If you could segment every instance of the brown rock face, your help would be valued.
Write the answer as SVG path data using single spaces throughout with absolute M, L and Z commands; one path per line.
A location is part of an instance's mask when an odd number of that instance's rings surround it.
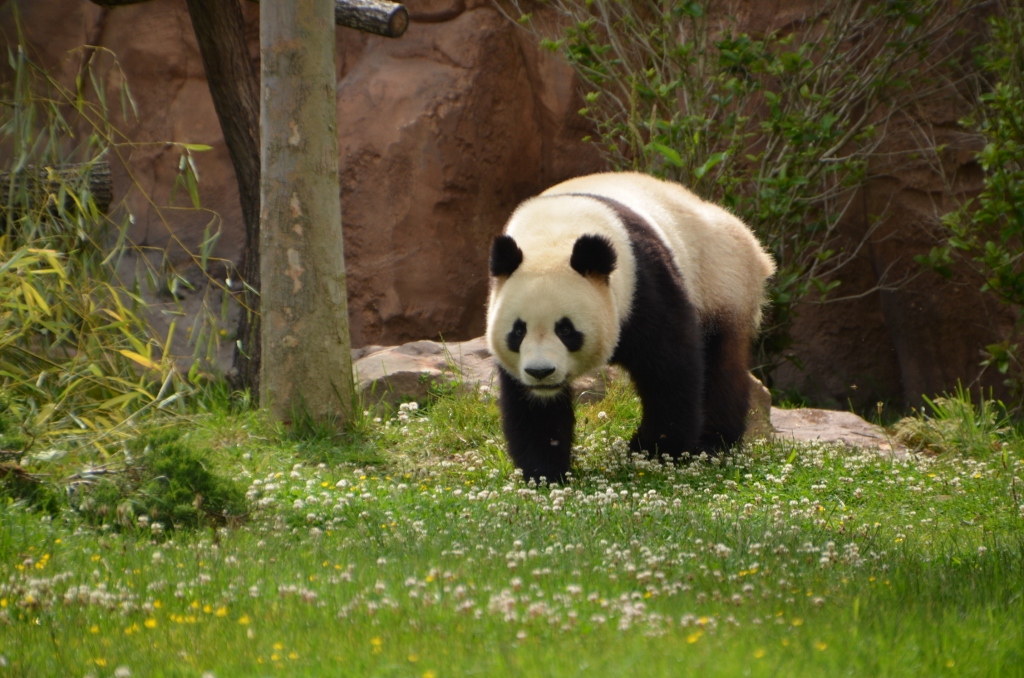
M 461 338 L 482 331 L 487 283 L 485 263 L 490 242 L 516 204 L 555 178 L 555 171 L 583 171 L 587 165 L 566 166 L 565 158 L 552 158 L 550 147 L 560 140 L 551 118 L 566 111 L 551 112 L 542 102 L 535 83 L 553 75 L 571 81 L 570 73 L 545 73 L 521 57 L 523 50 L 510 23 L 490 8 L 470 9 L 449 21 L 413 26 L 401 41 L 369 43 L 359 62 L 339 81 L 338 110 L 339 143 L 343 169 L 343 200 L 353 340 L 357 342 L 390 343 L 426 337 Z M 563 92 L 570 100 L 574 94 L 571 85 Z M 553 102 L 565 109 L 569 102 Z

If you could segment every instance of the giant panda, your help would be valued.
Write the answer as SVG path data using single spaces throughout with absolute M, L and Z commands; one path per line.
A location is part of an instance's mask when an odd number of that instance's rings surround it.
M 629 448 L 656 458 L 715 452 L 735 444 L 743 435 L 749 400 L 748 366 L 752 340 L 759 328 L 765 297 L 765 281 L 775 270 L 774 262 L 748 228 L 730 212 L 699 198 L 679 184 L 636 173 L 602 173 L 567 180 L 520 204 L 491 246 L 486 340 L 498 366 L 499 402 L 508 454 L 527 480 L 563 481 L 570 468 L 575 419 L 571 383 L 581 375 L 613 362 L 629 372 L 643 408 L 642 420 Z

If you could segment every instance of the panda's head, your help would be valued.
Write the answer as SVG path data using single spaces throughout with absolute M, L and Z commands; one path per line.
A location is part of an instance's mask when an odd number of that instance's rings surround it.
M 541 255 L 534 248 L 523 251 L 511 235 L 501 235 L 493 240 L 490 261 L 492 288 L 487 330 L 488 342 L 495 357 L 509 374 L 526 386 L 537 397 L 554 397 L 573 379 L 608 362 L 618 340 L 619 329 L 609 279 L 616 267 L 617 255 L 609 239 L 601 235 L 584 234 L 561 246 L 544 248 Z

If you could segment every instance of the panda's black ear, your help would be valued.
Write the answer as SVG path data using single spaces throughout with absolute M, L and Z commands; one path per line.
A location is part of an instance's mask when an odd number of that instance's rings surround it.
M 606 237 L 597 235 L 584 235 L 576 239 L 570 261 L 571 267 L 583 276 L 598 276 L 606 279 L 614 271 L 617 260 L 617 256 L 612 244 Z
M 512 237 L 504 234 L 498 236 L 493 240 L 490 255 L 490 274 L 495 277 L 504 276 L 509 276 L 521 265 L 524 255 Z

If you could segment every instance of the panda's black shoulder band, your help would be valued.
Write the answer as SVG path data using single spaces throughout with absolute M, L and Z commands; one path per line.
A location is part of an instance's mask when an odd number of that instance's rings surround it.
M 510 276 L 519 267 L 523 260 L 523 253 L 511 236 L 505 234 L 497 236 L 493 241 L 490 256 L 490 272 L 493 277 Z

